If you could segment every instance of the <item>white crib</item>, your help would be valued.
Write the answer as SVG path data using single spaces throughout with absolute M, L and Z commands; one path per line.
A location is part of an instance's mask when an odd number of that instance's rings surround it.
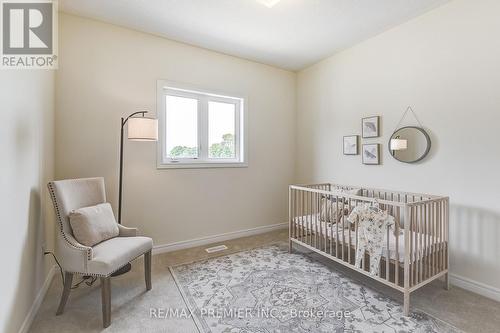
M 438 278 L 445 277 L 445 289 L 449 288 L 448 274 L 449 260 L 448 248 L 449 214 L 449 198 L 441 196 L 354 187 L 327 183 L 310 185 L 293 185 L 289 187 L 289 235 L 291 252 L 293 243 L 298 244 L 402 292 L 404 296 L 404 314 L 409 315 L 410 293 Z M 361 269 L 354 266 L 357 247 L 358 223 L 348 224 L 347 218 L 354 207 L 367 203 L 377 203 L 381 209 L 385 210 L 395 218 L 395 232 L 387 230 L 386 243 L 383 250 L 378 275 L 372 275 L 368 270 L 370 257 L 366 251 Z

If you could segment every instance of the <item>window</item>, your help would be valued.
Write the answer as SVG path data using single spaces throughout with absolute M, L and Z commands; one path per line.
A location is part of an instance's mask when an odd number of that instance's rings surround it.
M 244 98 L 231 96 L 227 94 L 214 93 L 159 80 L 158 85 L 158 113 L 160 125 L 158 160 L 158 168 L 238 167 L 246 166 L 245 113 L 244 109 L 245 103 Z

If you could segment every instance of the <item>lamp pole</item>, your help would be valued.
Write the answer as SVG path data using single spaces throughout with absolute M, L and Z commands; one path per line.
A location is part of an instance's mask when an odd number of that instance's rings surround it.
M 122 203 L 123 175 L 123 157 L 124 135 L 124 129 L 126 124 L 129 119 L 130 118 L 141 113 L 143 118 L 144 116 L 149 111 L 139 111 L 133 113 L 127 117 L 125 118 L 121 117 L 121 130 L 120 145 L 120 149 L 119 182 L 119 188 L 118 211 L 118 223 L 121 224 Z
M 138 111 L 140 112 L 135 112 L 131 114 L 125 118 L 121 117 L 120 140 L 120 150 L 119 173 L 119 187 L 118 210 L 118 223 L 121 224 L 122 203 L 123 177 L 123 157 L 124 135 L 124 130 L 125 126 L 130 118 L 136 115 L 141 114 L 143 118 L 148 111 Z M 129 263 L 124 266 L 112 274 L 113 277 L 115 277 L 126 273 L 131 270 L 131 264 Z

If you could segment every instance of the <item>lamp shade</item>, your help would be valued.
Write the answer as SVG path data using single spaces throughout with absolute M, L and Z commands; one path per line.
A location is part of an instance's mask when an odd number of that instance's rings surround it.
M 408 140 L 402 139 L 397 138 L 395 139 L 391 139 L 390 146 L 392 151 L 393 150 L 404 150 L 408 148 L 407 141 Z
M 128 139 L 138 141 L 158 141 L 158 120 L 156 119 L 144 117 L 133 117 L 128 119 Z

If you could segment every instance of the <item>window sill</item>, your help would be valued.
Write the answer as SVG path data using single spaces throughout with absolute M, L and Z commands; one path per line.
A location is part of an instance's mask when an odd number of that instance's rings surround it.
M 249 163 L 243 162 L 217 162 L 197 163 L 179 162 L 177 163 L 161 163 L 157 165 L 157 169 L 194 169 L 215 168 L 247 168 Z

